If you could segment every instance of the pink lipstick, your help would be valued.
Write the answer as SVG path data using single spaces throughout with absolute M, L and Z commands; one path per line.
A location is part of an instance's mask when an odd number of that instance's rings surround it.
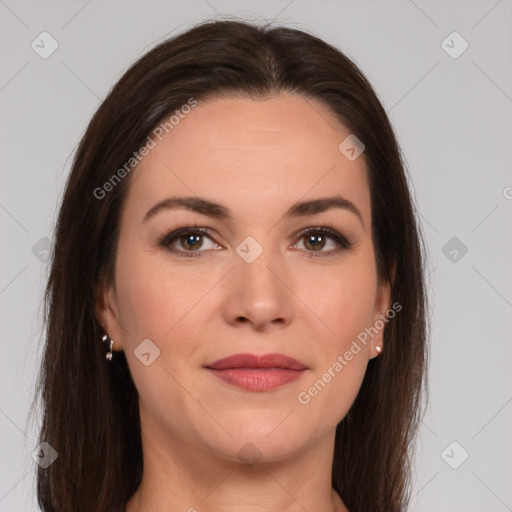
M 209 370 L 215 375 L 223 381 L 249 391 L 270 391 L 295 380 L 301 377 L 308 367 L 297 360 L 281 354 L 266 354 L 262 355 L 242 354 L 236 354 L 216 361 L 205 366 Z

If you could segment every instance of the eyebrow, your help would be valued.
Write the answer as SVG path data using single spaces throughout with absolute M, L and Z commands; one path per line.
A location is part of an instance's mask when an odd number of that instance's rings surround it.
M 227 220 L 232 218 L 232 213 L 228 208 L 220 204 L 198 197 L 169 197 L 159 202 L 149 209 L 145 215 L 142 222 L 146 222 L 162 211 L 176 209 L 186 209 L 207 216 L 221 220 Z M 301 201 L 292 205 L 285 214 L 284 218 L 302 217 L 319 214 L 335 208 L 337 208 L 349 211 L 356 215 L 364 228 L 364 224 L 361 212 L 351 201 L 338 195 L 330 197 L 322 198 L 306 201 Z

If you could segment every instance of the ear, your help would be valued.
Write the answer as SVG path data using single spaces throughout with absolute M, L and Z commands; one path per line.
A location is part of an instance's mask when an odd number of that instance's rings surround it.
M 396 263 L 394 262 L 390 270 L 390 280 L 384 280 L 378 283 L 378 287 L 375 304 L 373 326 L 379 331 L 372 338 L 370 350 L 370 357 L 372 358 L 377 356 L 384 350 L 383 341 L 383 335 L 385 327 L 390 320 L 386 321 L 387 313 L 391 306 L 391 290 L 395 279 L 396 271 Z
M 114 342 L 114 351 L 122 350 L 123 346 L 122 339 L 122 334 L 118 318 L 118 306 L 116 294 L 113 285 L 107 284 L 101 278 L 95 286 L 94 301 L 94 312 L 96 319 L 101 326 L 103 330 Z

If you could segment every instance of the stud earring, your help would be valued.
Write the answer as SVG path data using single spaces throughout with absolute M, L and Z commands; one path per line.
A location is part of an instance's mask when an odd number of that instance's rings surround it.
M 379 354 L 380 356 L 381 350 L 382 352 L 382 347 L 378 345 L 377 345 L 374 347 L 376 352 L 378 353 L 370 358 L 371 359 L 376 358 Z
M 112 355 L 113 355 L 112 351 L 114 344 L 114 342 L 111 338 L 110 340 L 109 351 L 105 356 L 107 360 L 111 361 L 112 359 Z M 102 339 L 102 342 L 105 342 L 109 340 L 109 338 L 107 334 L 105 334 Z

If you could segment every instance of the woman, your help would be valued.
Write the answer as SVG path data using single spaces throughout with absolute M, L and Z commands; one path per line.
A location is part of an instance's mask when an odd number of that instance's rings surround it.
M 49 444 L 58 456 L 50 466 L 38 468 L 38 501 L 44 512 L 221 511 L 403 511 L 408 504 L 412 450 L 426 391 L 427 335 L 424 260 L 420 233 L 397 143 L 382 105 L 358 68 L 342 53 L 309 33 L 282 27 L 261 27 L 234 21 L 206 22 L 152 49 L 125 73 L 96 112 L 78 148 L 60 208 L 50 275 L 46 291 L 47 339 L 38 385 L 44 415 L 39 441 Z

